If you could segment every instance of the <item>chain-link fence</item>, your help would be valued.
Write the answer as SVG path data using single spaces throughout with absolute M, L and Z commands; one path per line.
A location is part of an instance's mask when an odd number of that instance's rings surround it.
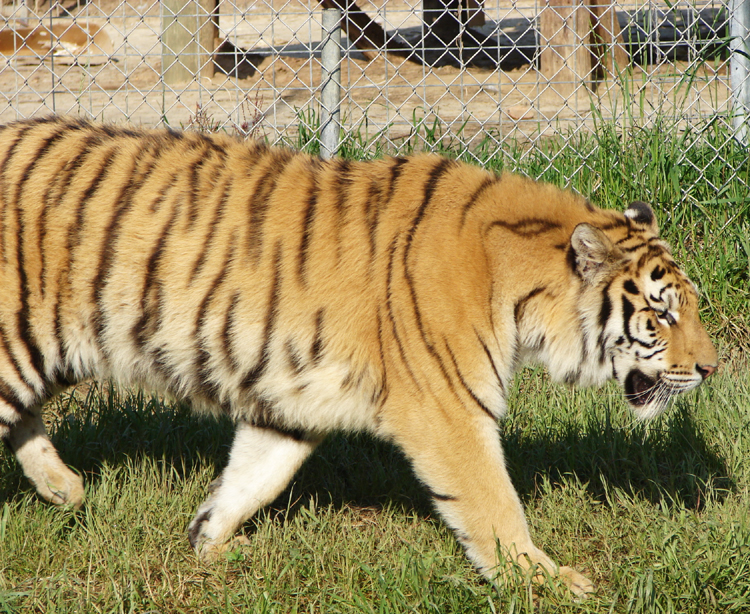
M 337 107 L 344 139 L 396 149 L 421 139 L 428 146 L 447 136 L 468 151 L 510 142 L 531 148 L 550 136 L 579 134 L 592 129 L 596 122 L 646 125 L 666 116 L 675 120 L 675 128 L 699 129 L 711 121 L 728 126 L 727 138 L 743 137 L 742 92 L 748 89 L 743 16 L 749 0 L 725 2 L 566 0 L 208 0 L 51 2 L 4 2 L 0 48 L 5 62 L 0 68 L 0 122 L 49 112 L 78 114 L 114 121 L 184 126 L 195 122 L 297 143 L 316 138 L 329 109 L 321 109 L 320 84 L 336 73 L 321 65 L 322 44 L 330 37 L 322 30 L 322 11 L 341 11 L 340 103 Z

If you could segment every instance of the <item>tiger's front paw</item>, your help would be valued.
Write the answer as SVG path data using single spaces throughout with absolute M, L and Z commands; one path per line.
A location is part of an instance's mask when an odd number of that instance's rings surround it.
M 586 577 L 571 567 L 564 566 L 559 568 L 559 577 L 578 598 L 585 598 L 588 594 L 592 593 L 596 590 L 594 584 Z

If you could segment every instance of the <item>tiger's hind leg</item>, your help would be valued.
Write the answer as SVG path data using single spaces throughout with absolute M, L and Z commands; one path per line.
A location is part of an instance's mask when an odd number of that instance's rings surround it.
M 8 431 L 4 438 L 13 451 L 25 474 L 42 497 L 56 505 L 69 505 L 77 509 L 83 502 L 84 491 L 82 479 L 63 463 L 48 436 L 39 409 L 36 408 L 20 415 L 20 419 L 14 423 L 7 426 Z
M 317 446 L 320 440 L 308 440 L 268 428 L 260 428 L 243 422 L 238 425 L 227 466 L 221 475 L 212 486 L 212 494 L 199 508 L 188 529 L 190 543 L 202 559 L 213 559 L 227 549 L 233 536 L 244 522 L 264 506 L 272 502 L 284 489 L 302 464 Z

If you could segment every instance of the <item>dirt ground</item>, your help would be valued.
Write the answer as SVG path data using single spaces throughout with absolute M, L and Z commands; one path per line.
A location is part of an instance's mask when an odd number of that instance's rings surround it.
M 222 3 L 219 25 L 222 36 L 238 48 L 252 52 L 254 74 L 235 79 L 219 72 L 186 84 L 165 85 L 161 77 L 162 66 L 159 3 L 104 1 L 85 5 L 76 16 L 78 22 L 101 28 L 110 44 L 48 53 L 43 59 L 15 54 L 0 62 L 0 122 L 43 112 L 82 113 L 100 118 L 153 125 L 165 121 L 174 126 L 187 124 L 199 108 L 217 122 L 232 125 L 251 125 L 271 137 L 295 133 L 302 111 L 316 108 L 317 91 L 321 78 L 319 54 L 310 52 L 321 39 L 320 11 L 299 0 Z M 563 97 L 555 93 L 565 87 L 547 81 L 529 64 L 513 70 L 444 67 L 431 69 L 385 52 L 368 61 L 355 51 L 342 60 L 342 118 L 348 126 L 366 125 L 370 135 L 383 131 L 394 140 L 408 136 L 415 122 L 426 119 L 430 127 L 435 119 L 443 131 L 460 132 L 468 142 L 487 133 L 532 137 L 592 122 L 592 108 L 604 117 L 618 116 L 625 107 L 624 89 L 634 94 L 641 112 L 670 111 L 680 107 L 695 115 L 725 110 L 727 101 L 727 68 L 722 62 L 708 63 L 696 72 L 688 87 L 684 75 L 688 65 L 682 63 L 634 69 L 623 86 L 611 79 Z M 514 0 L 486 2 L 488 32 L 499 22 L 505 31 L 506 24 L 533 23 L 534 2 L 524 6 Z M 419 3 L 390 0 L 378 17 L 388 30 L 412 31 L 421 25 Z M 16 5 L 3 6 L 4 30 L 19 27 L 21 14 Z M 58 19 L 41 3 L 42 23 L 74 23 Z M 372 15 L 376 15 L 376 5 L 360 3 Z

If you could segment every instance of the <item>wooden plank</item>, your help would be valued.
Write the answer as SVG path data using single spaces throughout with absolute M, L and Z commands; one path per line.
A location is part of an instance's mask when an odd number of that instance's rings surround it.
M 540 66 L 542 75 L 546 78 L 550 87 L 558 94 L 565 98 L 591 80 L 593 67 L 589 45 L 591 26 L 591 14 L 583 0 L 547 0 L 540 14 L 540 43 L 541 49 Z
M 165 83 L 171 85 L 182 84 L 204 76 L 210 77 L 214 74 L 213 55 L 218 39 L 218 30 L 214 15 L 219 0 L 165 0 L 161 3 L 162 76 Z

